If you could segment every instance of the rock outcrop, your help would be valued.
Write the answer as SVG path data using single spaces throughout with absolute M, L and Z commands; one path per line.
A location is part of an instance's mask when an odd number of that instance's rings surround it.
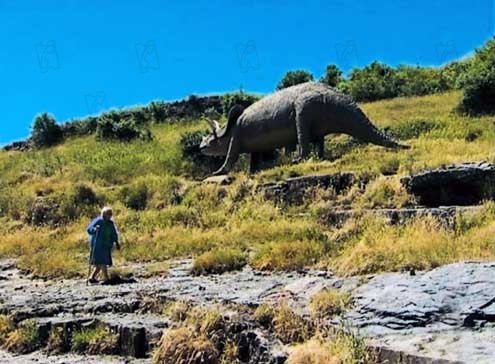
M 280 203 L 289 204 L 302 204 L 304 199 L 311 190 L 318 189 L 324 190 L 328 189 L 332 189 L 338 194 L 351 187 L 355 183 L 359 183 L 354 174 L 348 172 L 342 173 L 318 175 L 310 175 L 288 178 L 282 181 L 271 183 L 266 183 L 259 186 L 258 189 L 263 195 L 267 199 Z
M 483 162 L 478 163 L 470 163 L 458 164 L 426 171 L 410 176 L 402 178 L 401 182 L 408 192 L 418 197 L 420 204 L 431 207 L 459 205 L 465 206 L 478 204 L 485 199 L 495 199 L 495 165 Z
M 69 334 L 82 325 L 104 324 L 119 336 L 118 351 L 123 355 L 141 357 L 150 353 L 163 331 L 168 329 L 169 323 L 165 317 L 151 313 L 148 306 L 156 301 L 185 300 L 194 304 L 216 303 L 229 306 L 229 310 L 266 303 L 275 303 L 283 299 L 306 314 L 310 297 L 327 286 L 350 292 L 354 301 L 352 307 L 340 317 L 329 320 L 328 324 L 340 327 L 341 321 L 367 339 L 370 346 L 376 349 L 378 358 L 383 362 L 432 363 L 491 363 L 495 353 L 493 342 L 495 328 L 495 263 L 466 262 L 443 266 L 428 272 L 404 273 L 388 273 L 358 278 L 339 278 L 326 271 L 264 273 L 255 271 L 247 267 L 241 271 L 218 275 L 194 277 L 189 274 L 191 261 L 181 261 L 172 267 L 167 277 L 158 279 L 144 279 L 136 283 L 117 286 L 85 286 L 83 281 L 44 282 L 25 278 L 8 262 L 0 263 L 0 289 L 2 293 L 0 312 L 10 314 L 17 322 L 30 318 L 36 321 L 42 337 L 46 339 L 50 327 L 61 327 Z M 230 322 L 228 331 L 239 345 L 245 363 L 284 363 L 283 347 L 267 332 L 248 321 L 238 323 Z M 17 357 L 16 363 L 46 362 L 44 354 L 35 353 Z M 0 351 L 0 359 L 9 358 L 9 354 Z M 86 362 L 76 356 L 73 362 Z M 143 359 L 135 359 L 137 364 Z

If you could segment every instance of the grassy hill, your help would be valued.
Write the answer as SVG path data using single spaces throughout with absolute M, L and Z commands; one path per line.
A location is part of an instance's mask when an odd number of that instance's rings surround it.
M 421 97 L 401 98 L 360 105 L 373 122 L 412 146 L 410 150 L 396 152 L 375 146 L 358 144 L 344 136 L 327 137 L 327 160 L 312 159 L 299 165 L 293 165 L 281 158 L 280 165 L 251 176 L 242 171 L 246 161 L 239 163 L 234 184 L 226 188 L 193 180 L 195 165 L 182 155 L 179 140 L 184 133 L 207 129 L 204 121 L 177 122 L 152 126 L 153 141 L 97 142 L 93 136 L 72 138 L 53 148 L 23 152 L 0 152 L 0 257 L 16 257 L 20 267 L 37 275 L 55 277 L 84 276 L 88 254 L 86 225 L 104 203 L 113 206 L 123 242 L 123 249 L 115 254 L 117 262 L 134 261 L 165 261 L 174 257 L 195 256 L 197 268 L 237 265 L 247 262 L 260 269 L 294 269 L 317 264 L 347 275 L 408 268 L 426 268 L 462 259 L 494 258 L 495 206 L 488 202 L 480 212 L 457 217 L 462 222 L 455 231 L 443 230 L 434 220 L 418 220 L 404 226 L 389 226 L 379 219 L 368 216 L 351 220 L 340 230 L 320 223 L 321 210 L 343 206 L 359 209 L 410 205 L 415 201 L 399 185 L 400 177 L 426 168 L 466 161 L 495 160 L 495 125 L 492 117 L 464 117 L 452 112 L 462 96 L 458 91 Z M 340 195 L 326 191 L 310 199 L 302 206 L 279 207 L 253 192 L 256 184 L 289 176 L 350 171 L 369 176 L 371 181 L 364 190 L 353 188 Z

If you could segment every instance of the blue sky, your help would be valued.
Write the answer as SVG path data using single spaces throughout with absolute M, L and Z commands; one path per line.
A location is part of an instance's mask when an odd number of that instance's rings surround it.
M 0 35 L 1 45 L 0 78 L 2 82 L 0 102 L 2 117 L 0 128 L 0 145 L 26 137 L 34 116 L 41 111 L 51 112 L 60 121 L 95 113 L 108 108 L 143 104 L 155 99 L 172 100 L 182 98 L 192 93 L 203 94 L 240 89 L 264 93 L 272 91 L 281 77 L 290 69 L 306 69 L 320 77 L 328 63 L 336 64 L 346 71 L 355 66 L 363 66 L 377 60 L 393 65 L 402 64 L 438 65 L 465 55 L 481 45 L 494 33 L 494 0 L 357 0 L 353 1 L 337 0 L 262 0 L 100 1 L 26 1 L 0 0 Z

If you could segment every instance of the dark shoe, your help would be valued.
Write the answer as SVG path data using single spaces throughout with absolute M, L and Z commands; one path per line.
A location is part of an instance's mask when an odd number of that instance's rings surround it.
M 88 278 L 88 283 L 93 284 L 99 283 L 97 282 L 99 281 L 93 278 L 90 278 L 89 280 Z

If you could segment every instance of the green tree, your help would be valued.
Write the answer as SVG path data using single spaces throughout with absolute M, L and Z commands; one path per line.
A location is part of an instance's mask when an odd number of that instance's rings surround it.
M 347 82 L 346 88 L 351 96 L 357 101 L 372 101 L 389 98 L 397 96 L 397 91 L 394 84 L 394 76 L 395 70 L 389 66 L 376 61 L 361 69 L 353 69 Z
M 337 85 L 343 81 L 342 75 L 342 71 L 335 65 L 331 64 L 327 65 L 325 75 L 321 77 L 320 82 L 324 83 L 332 87 L 336 87 Z
M 306 82 L 313 81 L 314 79 L 313 75 L 309 72 L 304 70 L 295 70 L 293 71 L 288 71 L 278 84 L 276 88 L 278 90 Z
M 31 133 L 31 139 L 35 147 L 39 148 L 53 145 L 59 142 L 63 139 L 63 135 L 61 127 L 57 124 L 53 116 L 46 113 L 42 113 L 35 117 L 32 128 Z
M 470 62 L 467 72 L 460 77 L 459 84 L 464 90 L 464 95 L 458 107 L 459 111 L 472 115 L 487 114 L 495 114 L 495 104 L 493 100 L 495 100 L 495 37 L 490 40 L 481 48 L 476 51 L 474 58 Z

